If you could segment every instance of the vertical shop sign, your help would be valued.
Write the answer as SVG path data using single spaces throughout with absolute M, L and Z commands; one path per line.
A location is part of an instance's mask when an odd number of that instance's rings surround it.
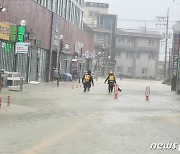
M 17 42 L 23 42 L 23 38 L 25 33 L 25 26 L 18 26 L 18 35 Z
M 180 39 L 179 41 L 180 38 L 178 34 L 174 34 L 174 38 L 173 49 L 173 56 L 172 71 L 172 76 L 176 78 L 177 77 L 178 63 L 178 59 L 179 45 Z
M 12 42 L 16 42 L 17 38 L 17 27 L 15 26 L 11 26 L 10 29 L 10 33 L 9 40 Z
M 12 51 L 12 44 L 8 42 L 6 42 L 4 47 L 4 51 L 8 53 Z

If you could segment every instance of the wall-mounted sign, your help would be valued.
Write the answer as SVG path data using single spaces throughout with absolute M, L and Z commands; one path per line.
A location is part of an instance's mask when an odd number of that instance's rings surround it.
M 13 45 L 9 42 L 2 42 L 2 48 L 5 50 L 3 51 L 7 53 L 12 51 L 13 49 Z
M 66 43 L 63 43 L 63 50 L 68 51 L 70 50 L 70 45 Z
M 92 7 L 105 8 L 109 8 L 109 4 L 105 3 L 99 3 L 91 2 L 87 2 L 86 1 L 85 6 Z
M 35 41 L 35 45 L 40 46 L 41 42 L 39 39 L 36 39 Z
M 95 52 L 93 51 L 86 51 L 82 56 L 88 59 L 94 59 L 95 57 Z
M 0 39 L 5 40 L 9 40 L 10 29 L 10 25 L 2 22 L 0 22 Z
M 174 39 L 173 43 L 174 41 L 173 48 L 173 54 L 172 52 L 173 56 L 172 69 L 172 77 L 176 77 L 175 78 L 177 77 L 178 63 L 178 54 L 180 46 L 179 44 L 180 40 L 180 38 L 179 34 L 174 34 Z
M 83 43 L 81 42 L 76 42 L 75 45 L 75 53 L 76 51 L 79 55 L 81 51 L 81 47 L 83 46 Z M 83 49 L 82 48 L 82 50 L 83 50 Z
M 15 51 L 17 54 L 28 53 L 28 45 L 29 47 L 30 43 L 23 43 L 17 42 L 16 44 Z

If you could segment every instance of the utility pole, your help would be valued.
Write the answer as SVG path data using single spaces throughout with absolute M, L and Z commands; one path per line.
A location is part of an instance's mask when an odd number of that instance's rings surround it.
M 168 17 L 162 17 L 160 16 L 156 17 L 157 22 L 160 22 L 155 24 L 158 25 L 162 26 L 160 25 L 166 26 L 165 41 L 165 54 L 164 69 L 164 78 L 166 78 L 167 64 L 166 66 L 167 60 L 167 55 L 168 41 L 168 31 L 169 17 L 169 9 L 168 7 L 167 16 Z
M 168 26 L 169 22 L 168 24 L 169 18 L 169 7 L 168 10 L 167 15 L 166 28 L 166 39 L 165 52 L 165 62 L 164 67 L 165 65 L 164 70 L 164 78 L 166 78 L 166 69 L 167 71 L 166 67 L 167 55 L 168 39 Z

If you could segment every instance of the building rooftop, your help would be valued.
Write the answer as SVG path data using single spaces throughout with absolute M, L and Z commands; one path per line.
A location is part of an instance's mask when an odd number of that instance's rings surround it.
M 127 35 L 132 36 L 146 37 L 150 37 L 162 39 L 163 38 L 161 34 L 159 33 L 161 32 L 155 31 L 149 31 L 145 29 L 122 29 L 118 28 L 117 31 L 117 33 L 115 34 L 120 35 L 124 35 L 129 36 Z

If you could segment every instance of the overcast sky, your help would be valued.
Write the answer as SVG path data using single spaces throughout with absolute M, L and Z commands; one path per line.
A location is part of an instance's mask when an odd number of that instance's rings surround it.
M 118 17 L 118 28 L 131 29 L 138 29 L 146 26 L 147 31 L 148 30 L 155 31 L 160 31 L 160 33 L 165 33 L 166 27 L 164 26 L 156 26 L 156 17 L 159 16 L 167 17 L 167 11 L 169 7 L 169 32 L 173 33 L 172 32 L 172 25 L 175 24 L 175 21 L 180 21 L 180 0 L 129 0 L 85 0 L 85 2 L 91 2 L 108 3 L 109 5 L 109 14 L 116 14 Z M 165 46 L 161 44 L 161 51 L 160 60 L 163 60 L 164 50 Z M 169 47 L 171 47 L 172 40 L 168 40 Z
M 142 20 L 146 21 L 146 27 L 151 30 L 152 29 L 163 29 L 163 27 L 158 26 L 157 28 L 156 25 L 156 17 L 158 16 L 162 16 L 166 17 L 168 8 L 169 8 L 169 27 L 171 28 L 173 23 L 170 21 L 175 21 L 180 20 L 180 0 L 170 0 L 84 0 L 87 1 L 91 2 L 108 3 L 109 5 L 109 14 L 117 14 L 118 16 L 118 27 L 121 28 L 136 28 L 143 27 L 145 26 L 145 22 L 141 21 L 134 21 L 137 20 Z M 128 21 L 123 20 L 125 19 L 128 20 Z

